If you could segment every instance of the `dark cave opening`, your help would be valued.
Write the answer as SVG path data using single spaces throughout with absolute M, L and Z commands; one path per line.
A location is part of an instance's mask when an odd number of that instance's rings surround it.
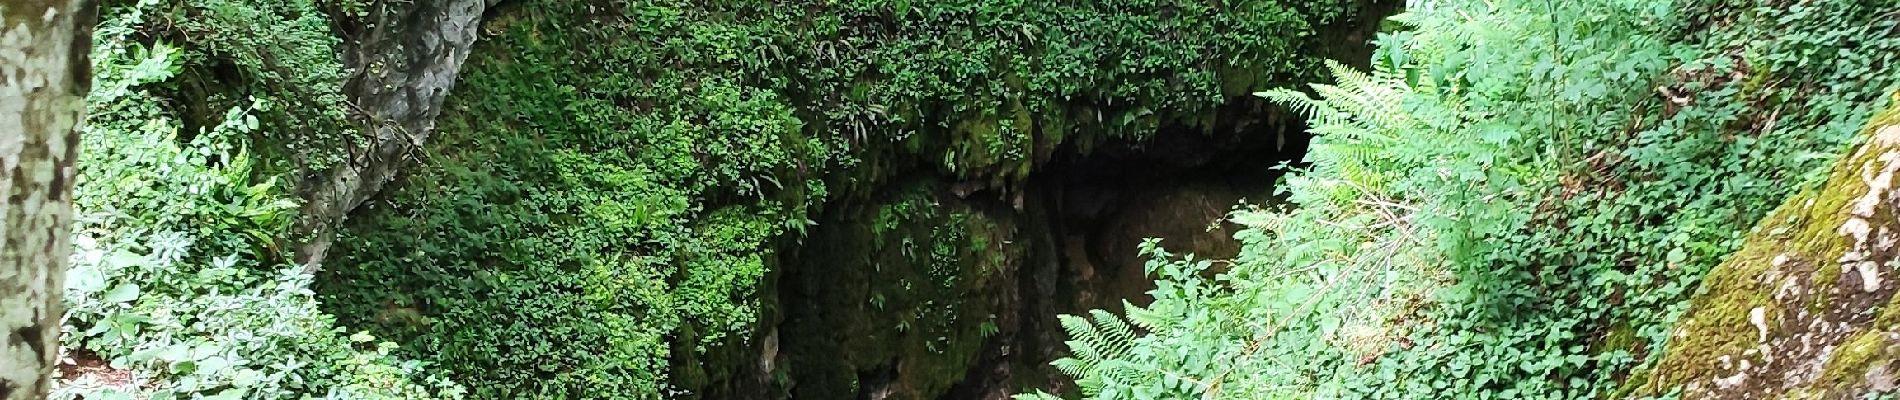
M 1074 383 L 1048 363 L 1066 355 L 1065 335 L 1056 316 L 1102 309 L 1120 313 L 1123 299 L 1144 306 L 1153 287 L 1137 249 L 1144 238 L 1160 238 L 1167 251 L 1210 259 L 1232 258 L 1238 253 L 1237 226 L 1224 219 L 1238 204 L 1275 205 L 1274 187 L 1287 165 L 1300 166 L 1311 138 L 1303 117 L 1253 96 L 1232 96 L 1203 125 L 1165 124 L 1147 138 L 1111 138 L 1085 147 L 1064 142 L 1005 193 L 968 189 L 983 186 L 910 165 L 911 176 L 883 183 L 871 198 L 828 202 L 814 214 L 819 223 L 806 237 L 784 239 L 760 292 L 762 314 L 750 337 L 705 357 L 699 377 L 700 398 L 1006 399 L 1025 391 L 1075 392 Z M 1369 42 L 1384 16 L 1397 12 L 1398 2 L 1363 0 L 1357 3 L 1366 15 L 1319 28 L 1326 39 L 1305 53 L 1336 60 L 1370 60 Z M 945 281 L 938 262 L 919 262 L 907 239 L 916 237 L 962 249 L 952 285 L 917 285 L 913 279 Z M 886 227 L 879 209 L 916 200 L 941 214 Z
M 1274 204 L 1273 187 L 1282 174 L 1279 165 L 1299 163 L 1309 143 L 1303 120 L 1263 102 L 1247 98 L 1228 105 L 1214 127 L 1206 129 L 1177 126 L 1165 127 L 1150 139 L 1116 139 L 1085 153 L 1065 148 L 1032 178 L 1029 190 L 1047 208 L 1050 234 L 1065 240 L 1057 245 L 1065 275 L 1078 276 L 1102 275 L 1109 280 L 1135 280 L 1114 286 L 1133 285 L 1140 291 L 1114 291 L 1106 301 L 1079 301 L 1090 308 L 1120 309 L 1120 298 L 1141 299 L 1152 285 L 1144 275 L 1137 245 L 1146 238 L 1161 238 L 1164 247 L 1177 254 L 1194 254 L 1202 258 L 1232 258 L 1239 250 L 1232 236 L 1238 227 L 1226 222 L 1226 215 L 1239 204 Z
M 893 181 L 870 198 L 833 201 L 817 212 L 818 223 L 806 237 L 786 241 L 760 295 L 765 301 L 758 327 L 740 351 L 704 357 L 703 398 L 1004 398 L 1024 390 L 1067 391 L 1073 385 L 1047 364 L 1067 353 L 1057 315 L 1085 313 L 1098 308 L 1120 313 L 1123 299 L 1143 305 L 1152 286 L 1136 247 L 1145 238 L 1160 238 L 1171 252 L 1206 258 L 1232 258 L 1240 248 L 1233 235 L 1239 228 L 1224 219 L 1238 203 L 1272 204 L 1272 187 L 1282 173 L 1275 166 L 1299 162 L 1308 142 L 1302 119 L 1256 98 L 1241 98 L 1222 107 L 1208 126 L 1165 125 L 1149 138 L 1112 138 L 1084 149 L 1066 143 L 1029 175 L 1018 193 L 960 192 L 957 181 L 934 174 L 918 174 Z
M 1236 206 L 1275 204 L 1274 186 L 1285 171 L 1279 165 L 1298 166 L 1310 140 L 1302 118 L 1252 98 L 1227 104 L 1213 128 L 1166 126 L 1150 139 L 1114 139 L 1085 153 L 1068 145 L 1032 176 L 1026 190 L 1031 206 L 1022 213 L 1043 228 L 1029 250 L 1032 266 L 1020 271 L 1016 281 L 1021 303 L 1014 307 L 1019 325 L 1016 334 L 989 344 L 982 363 L 939 399 L 1004 398 L 1019 391 L 1039 388 L 1056 392 L 1071 390 L 1072 383 L 1049 367 L 1049 362 L 1066 355 L 1065 336 L 1056 316 L 1088 313 L 1092 308 L 1122 313 L 1123 301 L 1146 306 L 1154 283 L 1147 274 L 1137 245 L 1147 238 L 1161 239 L 1163 247 L 1178 255 L 1193 254 L 1198 258 L 1228 259 L 1238 255 L 1240 243 L 1232 237 L 1241 228 L 1226 219 Z

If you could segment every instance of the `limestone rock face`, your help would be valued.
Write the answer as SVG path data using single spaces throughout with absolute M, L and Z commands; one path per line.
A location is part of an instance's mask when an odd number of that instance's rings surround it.
M 310 236 L 298 250 L 298 259 L 314 272 L 329 248 L 334 229 L 350 211 L 361 205 L 397 175 L 400 166 L 427 141 L 443 103 L 456 82 L 461 67 L 479 34 L 477 28 L 485 9 L 500 0 L 421 0 L 383 9 L 372 16 L 363 38 L 353 43 L 343 55 L 353 74 L 345 89 L 358 110 L 356 117 L 370 138 L 362 149 L 351 149 L 349 158 L 314 180 L 301 184 L 305 218 L 300 229 Z

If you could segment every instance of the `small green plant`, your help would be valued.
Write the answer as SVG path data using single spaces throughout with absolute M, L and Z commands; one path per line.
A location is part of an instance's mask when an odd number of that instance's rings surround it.
M 132 382 L 103 382 L 93 375 L 65 382 L 55 397 L 259 399 L 272 398 L 460 398 L 462 388 L 429 372 L 424 362 L 394 357 L 395 345 L 361 333 L 351 335 L 317 305 L 311 277 L 286 260 L 289 255 L 275 239 L 285 233 L 297 209 L 275 178 L 259 178 L 246 139 L 265 128 L 259 117 L 275 108 L 262 98 L 228 110 L 213 124 L 185 136 L 174 104 L 154 94 L 154 89 L 176 84 L 184 53 L 162 42 L 138 42 L 134 33 L 156 3 L 149 0 L 108 14 L 97 32 L 91 117 L 84 131 L 77 193 L 74 261 L 68 276 L 65 347 L 104 359 L 110 368 L 129 371 Z

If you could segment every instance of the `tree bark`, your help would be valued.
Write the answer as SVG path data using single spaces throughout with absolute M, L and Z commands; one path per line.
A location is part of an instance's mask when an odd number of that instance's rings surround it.
M 0 190 L 5 190 L 6 200 L 0 203 L 0 277 L 0 334 L 6 338 L 0 345 L 0 399 L 39 399 L 50 390 L 51 373 L 58 356 L 63 278 L 70 254 L 71 209 L 79 128 L 84 112 L 84 99 L 90 86 L 90 31 L 96 20 L 96 6 L 91 0 L 8 0 L 0 5 Z
M 346 218 L 348 214 L 381 190 L 385 183 L 395 178 L 400 166 L 427 141 L 444 101 L 456 82 L 459 71 L 477 36 L 477 27 L 484 10 L 500 0 L 418 0 L 413 2 L 389 3 L 369 18 L 368 32 L 345 50 L 345 61 L 356 73 L 344 89 L 359 109 L 358 122 L 370 132 L 367 148 L 352 149 L 350 158 L 312 181 L 298 185 L 305 202 L 298 231 L 304 237 L 296 255 L 309 273 L 317 271 L 333 240 L 335 230 Z

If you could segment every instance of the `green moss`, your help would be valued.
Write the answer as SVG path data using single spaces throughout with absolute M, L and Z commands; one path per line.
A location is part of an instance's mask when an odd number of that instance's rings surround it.
M 1837 230 L 1847 221 L 1849 203 L 1869 190 L 1860 176 L 1863 168 L 1889 149 L 1871 144 L 1839 160 L 1825 184 L 1818 189 L 1810 189 L 1788 199 L 1751 234 L 1742 248 L 1707 276 L 1691 310 L 1677 326 L 1662 361 L 1654 369 L 1647 393 L 1659 394 L 1690 381 L 1713 376 L 1712 361 L 1723 355 L 1738 355 L 1757 345 L 1758 331 L 1749 321 L 1749 312 L 1758 307 L 1765 310 L 1769 321 L 1778 321 L 1788 308 L 1803 307 L 1816 315 L 1836 306 L 1830 303 L 1842 273 L 1837 261 L 1852 243 Z M 1779 304 L 1771 296 L 1779 282 L 1762 282 L 1772 268 L 1778 273 L 1807 278 L 1805 288 L 1812 300 L 1804 304 Z M 1860 334 L 1847 347 L 1826 367 L 1837 374 L 1864 371 L 1870 356 L 1865 341 L 1878 339 L 1871 334 Z M 1873 123 L 1862 131 L 1865 137 L 1895 118 L 1896 109 L 1872 117 Z M 1900 315 L 1889 306 L 1876 321 L 1874 326 L 1890 326 Z M 1822 382 L 1845 382 L 1842 375 L 1834 375 Z M 1776 258 L 1783 258 L 1783 265 L 1775 265 Z M 1892 218 L 1873 218 L 1885 222 Z
M 1882 308 L 1880 312 L 1871 325 L 1871 329 L 1894 331 L 1900 331 L 1900 296 L 1893 296 L 1889 300 Z M 1887 268 L 1893 268 L 1890 262 Z
M 1738 353 L 1744 349 L 1754 347 L 1758 330 L 1750 323 L 1749 313 L 1756 308 L 1764 308 L 1770 321 L 1781 316 L 1769 294 L 1770 290 L 1761 283 L 1758 277 L 1768 269 L 1779 252 L 1776 240 L 1757 234 L 1744 244 L 1744 248 L 1715 269 L 1704 279 L 1701 293 L 1691 311 L 1672 332 L 1663 361 L 1652 370 L 1647 394 L 1658 394 L 1709 373 L 1705 370 L 1718 356 Z M 1771 215 L 1767 220 L 1776 220 L 1781 215 L 1795 211 L 1794 200 Z
M 1617 351 L 1623 351 L 1634 352 L 1638 346 L 1642 345 L 1633 327 L 1627 323 L 1619 323 L 1610 328 L 1609 333 L 1605 334 L 1599 342 L 1594 353 L 1599 355 Z
M 1868 370 L 1877 364 L 1889 362 L 1895 357 L 1887 349 L 1881 333 L 1876 331 L 1862 333 L 1853 337 L 1836 349 L 1822 369 L 1822 376 L 1810 385 L 1824 391 L 1839 391 L 1860 383 Z
M 1806 227 L 1788 246 L 1802 253 L 1817 256 L 1812 260 L 1826 260 L 1829 267 L 1815 268 L 1810 287 L 1813 293 L 1827 293 L 1836 287 L 1843 270 L 1833 263 L 1851 244 L 1849 239 L 1838 232 L 1839 227 L 1846 222 L 1848 215 L 1843 212 L 1854 199 L 1864 194 L 1867 189 L 1860 175 L 1863 169 L 1859 167 L 1874 162 L 1887 149 L 1864 147 L 1841 160 L 1832 173 L 1824 190 L 1811 189 L 1790 202 L 1800 202 L 1804 208 L 1798 219 L 1790 221 L 1789 225 Z M 1871 137 L 1875 129 L 1886 126 L 1900 118 L 1900 107 L 1880 113 L 1871 118 L 1862 136 Z M 1826 309 L 1829 296 L 1816 295 L 1813 303 L 1809 305 L 1810 311 Z M 1892 219 L 1876 217 L 1871 221 L 1886 221 Z M 1880 213 L 1891 213 L 1891 210 L 1879 210 Z M 1811 205 L 1804 199 L 1813 199 Z
M 1875 366 L 1890 363 L 1899 355 L 1889 348 L 1884 336 L 1900 325 L 1900 296 L 1893 296 L 1880 306 L 1879 313 L 1869 325 L 1860 328 L 1860 332 L 1844 342 L 1832 355 L 1822 369 L 1822 376 L 1810 385 L 1814 390 L 1836 393 L 1845 392 L 1862 381 L 1866 372 Z M 1900 124 L 1900 104 L 1874 117 L 1867 131 L 1869 137 L 1878 129 Z M 1866 149 L 1856 153 L 1857 165 L 1874 162 L 1873 158 L 1893 150 L 1876 144 L 1869 144 Z M 1881 215 L 1870 219 L 1876 221 L 1892 221 L 1892 210 L 1880 209 Z M 1882 267 L 1891 271 L 1894 260 L 1884 260 Z M 1838 280 L 1839 268 L 1823 268 L 1824 272 L 1830 270 Z M 1845 201 L 1841 201 L 1836 210 L 1845 209 Z M 1816 285 L 1817 293 L 1824 293 L 1820 285 Z

